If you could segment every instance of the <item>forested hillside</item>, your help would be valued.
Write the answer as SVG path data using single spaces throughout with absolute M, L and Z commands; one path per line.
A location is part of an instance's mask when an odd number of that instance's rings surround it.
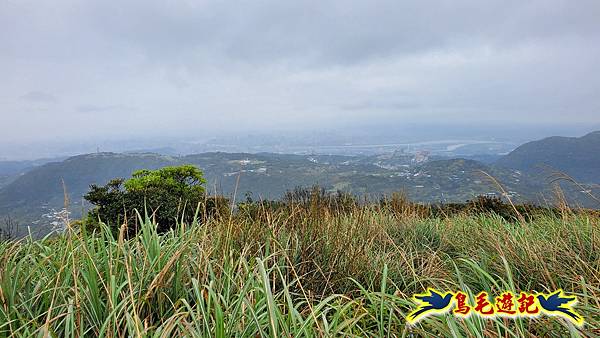
M 192 164 L 203 170 L 207 180 L 206 189 L 211 195 L 221 194 L 231 197 L 235 194 L 238 201 L 250 196 L 255 199 L 279 199 L 285 192 L 300 186 L 305 187 L 318 185 L 329 191 L 340 190 L 373 199 L 396 192 L 403 192 L 413 201 L 431 203 L 463 202 L 479 195 L 508 196 L 516 202 L 531 202 L 539 204 L 548 204 L 556 201 L 549 178 L 522 170 L 484 164 L 473 160 L 457 159 L 429 159 L 417 162 L 414 155 L 399 153 L 370 156 L 295 155 L 264 153 L 256 154 L 234 153 L 207 153 L 178 157 L 146 153 L 139 154 L 97 153 L 78 156 L 36 167 L 16 177 L 9 177 L 10 182 L 0 190 L 0 216 L 10 216 L 28 224 L 43 226 L 55 221 L 57 214 L 65 205 L 65 191 L 68 198 L 68 209 L 76 219 L 89 207 L 82 198 L 92 184 L 102 185 L 114 178 L 128 178 L 133 171 L 140 169 L 155 169 L 171 165 Z M 571 185 L 563 185 L 569 202 L 597 208 L 596 202 L 581 192 L 581 188 Z
M 573 137 L 551 137 L 540 140 L 527 143 L 519 147 L 507 155 L 501 158 L 497 162 L 498 166 L 525 171 L 532 173 L 548 173 L 555 170 L 566 173 L 575 179 L 585 183 L 600 183 L 600 131 L 596 131 L 579 138 Z

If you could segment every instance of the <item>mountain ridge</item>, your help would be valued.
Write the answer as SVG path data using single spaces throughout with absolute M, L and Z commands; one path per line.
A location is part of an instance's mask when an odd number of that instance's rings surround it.
M 556 171 L 563 172 L 583 183 L 600 183 L 600 139 L 600 131 L 595 131 L 580 137 L 568 137 L 554 136 L 526 143 L 518 147 L 510 153 L 502 157 L 496 161 L 495 165 L 505 168 L 509 168 L 526 171 L 539 175 L 549 175 Z
M 584 178 L 583 183 L 600 181 L 600 161 L 596 161 L 583 149 L 600 147 L 600 130 L 578 138 L 552 137 L 524 144 L 492 165 L 469 159 L 457 158 L 428 158 L 424 160 L 421 155 L 398 152 L 375 155 L 301 155 L 295 154 L 210 152 L 181 156 L 174 156 L 151 153 L 119 153 L 109 152 L 84 154 L 34 167 L 7 182 L 0 190 L 0 216 L 13 215 L 27 222 L 38 222 L 41 215 L 51 215 L 64 206 L 63 187 L 67 190 L 70 207 L 74 217 L 80 217 L 88 207 L 82 198 L 91 184 L 103 185 L 113 178 L 128 178 L 133 171 L 140 169 L 156 169 L 171 165 L 194 164 L 205 172 L 208 193 L 230 195 L 237 191 L 237 199 L 250 192 L 254 199 L 276 199 L 298 186 L 311 186 L 317 184 L 330 191 L 342 190 L 356 194 L 374 197 L 401 191 L 414 201 L 428 203 L 463 202 L 479 195 L 508 196 L 516 202 L 528 202 L 544 204 L 553 199 L 554 193 L 547 176 L 539 172 L 538 165 L 530 164 L 535 161 L 552 165 L 556 159 L 566 158 L 567 163 L 575 167 L 562 166 L 563 171 L 577 179 Z M 599 207 L 581 196 L 581 189 L 563 186 L 570 200 L 587 207 Z M 490 175 L 503 185 L 502 190 L 486 174 Z M 586 169 L 577 167 L 578 163 L 585 163 Z

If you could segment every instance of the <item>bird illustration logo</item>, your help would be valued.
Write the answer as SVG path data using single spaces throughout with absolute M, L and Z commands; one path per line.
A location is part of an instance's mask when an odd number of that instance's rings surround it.
M 444 315 L 450 312 L 453 305 L 455 306 L 454 314 L 466 318 L 470 312 L 483 318 L 492 318 L 496 316 L 502 316 L 506 318 L 536 318 L 543 314 L 561 318 L 578 327 L 582 327 L 585 323 L 584 317 L 575 311 L 574 306 L 577 302 L 577 296 L 565 294 L 562 289 L 549 293 L 532 293 L 520 292 L 519 297 L 510 291 L 503 292 L 500 297 L 493 298 L 495 302 L 490 301 L 487 292 L 483 291 L 478 294 L 475 305 L 468 302 L 468 295 L 461 291 L 455 292 L 442 292 L 429 287 L 425 293 L 413 295 L 413 299 L 416 305 L 416 309 L 407 315 L 406 320 L 409 325 L 415 325 L 420 321 L 432 315 Z
M 452 303 L 453 295 L 451 292 L 443 293 L 431 288 L 428 288 L 426 293 L 414 295 L 413 299 L 418 305 L 416 309 L 407 316 L 407 323 L 414 324 L 432 314 L 442 314 L 448 312 Z
M 577 301 L 576 297 L 572 296 L 567 297 L 561 289 L 560 289 L 550 294 L 538 294 L 536 297 L 540 305 L 547 314 L 559 316 L 564 318 L 579 326 L 583 325 L 584 321 L 583 317 L 574 311 L 573 306 Z

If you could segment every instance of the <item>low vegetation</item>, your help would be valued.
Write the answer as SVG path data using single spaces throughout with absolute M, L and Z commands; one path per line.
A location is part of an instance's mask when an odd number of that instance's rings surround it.
M 64 234 L 35 241 L 28 238 L 0 244 L 0 336 L 218 336 L 288 336 L 406 336 L 540 337 L 597 336 L 600 325 L 600 251 L 599 218 L 591 214 L 569 212 L 540 214 L 524 223 L 489 213 L 465 213 L 449 216 L 423 217 L 418 209 L 396 204 L 358 206 L 338 211 L 309 200 L 307 204 L 290 203 L 286 209 L 253 202 L 228 217 L 209 218 L 203 223 L 180 224 L 175 228 L 160 234 L 150 218 L 140 219 L 141 228 L 137 236 L 127 239 L 125 224 L 116 235 L 105 225 L 95 232 L 69 227 Z M 576 308 L 587 319 L 584 328 L 576 328 L 561 319 L 546 316 L 535 320 L 485 320 L 475 317 L 464 320 L 446 316 L 428 319 L 413 327 L 406 325 L 405 316 L 415 306 L 409 297 L 430 286 L 450 290 L 462 290 L 472 295 L 484 290 L 494 294 L 502 290 L 549 291 L 560 287 L 578 296 L 580 301 Z
M 156 170 L 141 170 L 135 171 L 130 179 L 114 179 L 104 186 L 90 185 L 90 191 L 83 197 L 89 202 L 97 207 L 88 213 L 86 221 L 89 226 L 98 226 L 99 222 L 115 225 L 137 221 L 135 210 L 143 210 L 148 206 L 155 206 L 157 212 L 152 213 L 153 218 L 162 228 L 158 230 L 164 231 L 168 229 L 168 225 L 181 216 L 181 222 L 190 222 L 194 216 L 195 205 L 204 200 L 205 192 L 202 185 L 205 181 L 202 171 L 190 165 L 175 167 L 166 167 Z M 185 208 L 185 203 L 191 203 L 194 207 Z
M 73 337 L 185 336 L 190 337 L 302 337 L 306 336 L 391 337 L 494 337 L 529 337 L 600 336 L 600 216 L 590 210 L 550 209 L 507 204 L 497 199 L 479 198 L 468 203 L 440 206 L 417 205 L 397 194 L 376 202 L 361 201 L 345 193 L 330 194 L 316 187 L 291 191 L 280 201 L 253 201 L 250 195 L 234 208 L 223 208 L 224 199 L 202 198 L 191 217 L 165 217 L 146 203 L 140 214 L 133 204 L 123 222 L 104 224 L 96 208 L 94 223 L 69 222 L 64 233 L 39 239 L 0 240 L 0 337 L 28 336 Z M 482 290 L 494 295 L 504 291 L 550 292 L 559 288 L 578 297 L 577 311 L 585 317 L 586 324 L 579 328 L 557 317 L 510 320 L 501 318 L 485 319 L 474 316 L 462 320 L 448 315 L 431 317 L 411 327 L 405 317 L 415 306 L 410 297 L 428 288 L 469 293 L 471 299 Z M 185 184 L 152 179 L 158 172 L 143 171 L 134 176 L 120 193 L 147 191 L 182 202 L 187 188 L 201 183 L 201 174 Z M 171 168 L 168 175 L 182 172 Z

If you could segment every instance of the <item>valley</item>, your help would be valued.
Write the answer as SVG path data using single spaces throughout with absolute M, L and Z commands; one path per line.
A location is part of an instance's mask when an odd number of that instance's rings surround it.
M 61 215 L 65 205 L 65 191 L 70 217 L 79 218 L 89 207 L 82 198 L 91 184 L 103 185 L 113 178 L 128 178 L 133 171 L 185 164 L 193 164 L 205 172 L 207 192 L 214 195 L 221 194 L 238 201 L 250 196 L 254 199 L 270 200 L 279 199 L 284 193 L 297 187 L 321 186 L 328 191 L 344 191 L 372 200 L 397 192 L 405 194 L 413 201 L 423 203 L 444 203 L 463 202 L 481 195 L 509 198 L 515 202 L 545 205 L 558 203 L 550 171 L 531 165 L 519 165 L 515 158 L 531 147 L 537 148 L 547 140 L 532 144 L 527 144 L 500 158 L 496 165 L 466 158 L 451 158 L 422 151 L 409 152 L 403 149 L 376 155 L 339 155 L 211 152 L 181 156 L 171 156 L 152 153 L 96 153 L 76 156 L 60 161 L 38 164 L 34 166 L 17 166 L 0 178 L 0 216 L 9 216 L 31 226 L 46 230 Z M 599 191 L 598 165 L 581 169 L 573 168 L 568 156 L 564 156 L 566 173 L 585 180 L 582 187 L 566 182 L 561 185 L 568 202 L 580 206 L 598 208 L 597 202 L 587 194 Z M 554 160 L 553 167 L 561 171 L 561 163 Z M 588 141 L 596 135 L 589 134 L 583 139 Z M 591 144 L 600 144 L 600 138 L 596 138 Z M 524 155 L 530 160 L 534 155 Z

